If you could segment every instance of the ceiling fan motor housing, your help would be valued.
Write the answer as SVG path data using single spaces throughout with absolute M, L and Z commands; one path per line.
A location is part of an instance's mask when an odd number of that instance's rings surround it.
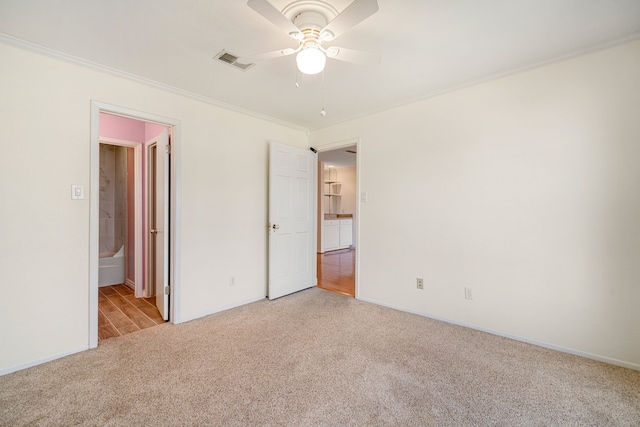
M 324 22 L 320 28 L 324 27 L 329 22 L 335 18 L 340 13 L 330 4 L 320 0 L 298 0 L 291 3 L 280 12 L 291 21 L 295 23 L 296 17 L 302 13 L 307 12 L 313 12 L 322 15 Z
M 329 31 L 327 34 L 321 34 L 321 30 L 338 15 L 338 11 L 331 5 L 321 0 L 298 0 L 291 3 L 282 10 L 282 14 L 288 18 L 299 29 L 303 36 L 303 40 L 298 40 L 303 44 L 307 44 L 307 42 L 311 42 L 316 45 L 324 41 L 330 40 L 332 35 Z
M 308 30 L 315 30 L 319 33 L 321 29 L 325 27 L 327 24 L 326 18 L 321 14 L 316 12 L 309 11 L 299 13 L 294 19 L 293 22 L 301 31 Z

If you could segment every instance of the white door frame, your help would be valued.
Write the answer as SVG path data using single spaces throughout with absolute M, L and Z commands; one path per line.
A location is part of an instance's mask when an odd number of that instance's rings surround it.
M 352 146 L 356 145 L 356 201 L 355 224 L 355 238 L 356 248 L 355 271 L 355 298 L 359 300 L 360 260 L 361 248 L 360 239 L 360 217 L 361 195 L 360 185 L 361 155 L 361 149 L 360 138 L 351 138 L 353 139 L 344 140 L 313 147 L 318 153 Z M 317 218 L 317 227 L 322 227 L 322 218 Z M 318 182 L 320 172 L 316 166 L 316 182 Z M 318 211 L 316 208 L 316 218 Z
M 90 194 L 89 271 L 89 348 L 95 348 L 98 344 L 98 268 L 99 246 L 99 150 L 100 138 L 99 133 L 100 113 L 102 112 L 126 117 L 138 120 L 157 123 L 171 128 L 171 140 L 172 150 L 170 164 L 170 204 L 169 208 L 170 216 L 169 231 L 170 235 L 169 260 L 169 282 L 171 287 L 170 302 L 170 322 L 175 324 L 181 323 L 180 304 L 180 257 L 181 253 L 180 214 L 180 184 L 181 180 L 180 157 L 181 122 L 177 120 L 91 100 L 90 149 Z
M 146 167 L 144 175 L 146 182 L 146 186 L 145 191 L 147 195 L 144 199 L 144 205 L 145 221 L 148 227 L 143 231 L 144 235 L 144 246 L 146 250 L 144 256 L 146 280 L 144 292 L 144 298 L 156 297 L 156 285 L 154 280 L 153 284 L 151 280 L 152 276 L 151 239 L 149 235 L 149 231 L 151 226 L 151 204 L 148 200 L 152 197 L 151 186 L 151 175 L 150 171 L 152 167 L 154 168 L 157 166 L 151 164 L 151 156 L 150 152 L 152 147 L 158 145 L 154 138 L 144 143 L 144 163 Z M 157 154 L 157 147 L 156 149 L 156 156 Z
M 134 261 L 135 265 L 134 282 L 135 297 L 143 297 L 142 281 L 143 275 L 142 248 L 143 244 L 142 229 L 142 149 L 142 143 L 105 137 L 99 137 L 99 143 L 104 144 L 134 148 L 134 192 L 137 196 L 134 200 L 135 221 L 134 230 L 135 231 L 134 238 L 135 246 Z

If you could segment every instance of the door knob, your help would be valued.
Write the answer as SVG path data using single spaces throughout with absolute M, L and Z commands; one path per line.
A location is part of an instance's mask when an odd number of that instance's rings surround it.
M 278 224 L 273 224 L 272 227 L 274 230 L 278 230 L 280 228 Z
M 152 234 L 157 234 L 158 231 L 155 229 L 151 229 L 150 232 Z

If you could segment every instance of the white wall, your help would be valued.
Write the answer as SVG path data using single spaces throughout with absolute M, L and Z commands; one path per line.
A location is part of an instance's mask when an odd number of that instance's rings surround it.
M 640 369 L 640 46 L 635 42 L 461 90 L 311 133 L 310 143 L 313 147 L 361 136 L 361 191 L 368 191 L 369 203 L 361 203 L 359 296 L 363 299 L 515 337 Z M 425 278 L 425 290 L 416 290 L 416 277 Z M 464 299 L 464 287 L 472 287 L 474 300 Z
M 307 138 L 304 132 L 183 97 L 145 85 L 0 43 L 0 118 L 3 131 L 0 180 L 0 286 L 2 290 L 0 301 L 0 373 L 88 347 L 90 128 L 90 100 L 96 101 L 181 120 L 181 211 L 182 215 L 181 316 L 188 319 L 263 297 L 266 291 L 267 157 L 269 139 L 306 148 Z M 81 201 L 70 200 L 71 184 L 84 184 L 86 198 Z M 236 276 L 236 287 L 229 287 L 230 275 Z
M 337 179 L 340 183 L 341 187 L 338 211 L 334 213 L 344 213 L 348 214 L 350 213 L 355 215 L 356 211 L 356 197 L 355 193 L 356 187 L 356 169 L 355 165 L 350 167 L 335 167 L 337 174 Z
M 360 137 L 362 191 L 369 192 L 369 202 L 361 204 L 360 295 L 364 299 L 458 322 L 640 368 L 640 309 L 640 190 L 640 143 L 640 43 L 636 42 L 480 85 L 312 133 L 312 146 Z M 0 161 L 0 290 L 0 373 L 88 347 L 88 297 L 90 100 L 94 100 L 181 120 L 182 220 L 182 317 L 189 319 L 266 295 L 267 140 L 274 140 L 306 148 L 308 140 L 303 132 L 0 43 L 0 123 L 3 133 Z M 83 184 L 87 193 L 84 201 L 71 201 L 70 184 Z M 463 299 L 463 287 L 473 287 L 474 301 Z M 425 277 L 425 291 L 415 290 L 415 277 Z M 229 276 L 236 275 L 237 285 L 229 288 Z

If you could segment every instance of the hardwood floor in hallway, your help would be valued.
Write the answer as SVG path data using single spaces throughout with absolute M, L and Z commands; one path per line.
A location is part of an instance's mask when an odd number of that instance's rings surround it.
M 323 254 L 317 254 L 318 277 L 318 287 L 327 290 L 352 296 L 355 296 L 355 249 L 344 249 L 342 250 L 330 251 Z
M 99 341 L 113 337 L 119 336 L 164 323 L 163 319 L 155 305 L 155 297 L 147 298 L 135 298 L 133 290 L 123 284 L 117 285 L 105 286 L 99 288 L 98 304 L 98 337 Z

